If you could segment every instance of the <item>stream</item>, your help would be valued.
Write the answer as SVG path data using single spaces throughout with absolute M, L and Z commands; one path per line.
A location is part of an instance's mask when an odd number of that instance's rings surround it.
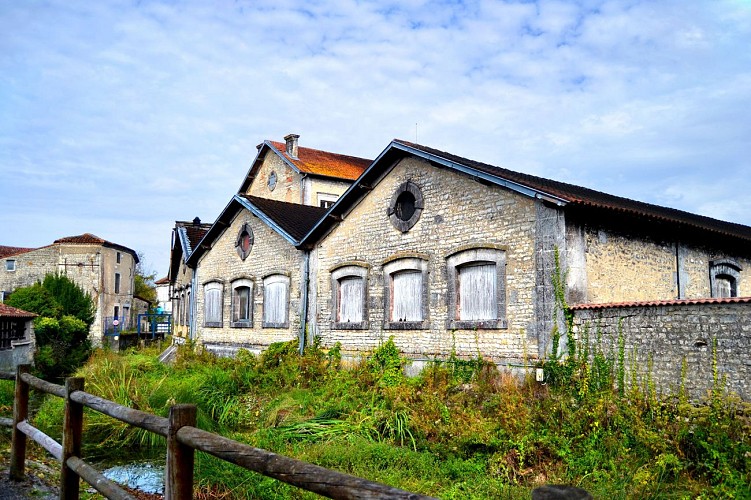
M 156 494 L 164 494 L 164 465 L 150 462 L 139 462 L 112 466 L 102 471 L 105 477 L 117 483 L 145 493 Z

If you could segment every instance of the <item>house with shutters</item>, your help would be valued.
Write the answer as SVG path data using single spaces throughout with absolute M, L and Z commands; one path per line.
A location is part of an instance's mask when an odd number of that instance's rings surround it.
M 196 267 L 196 340 L 213 351 L 230 354 L 238 348 L 260 351 L 273 342 L 297 338 L 303 347 L 316 336 L 324 347 L 339 343 L 345 356 L 360 357 L 391 337 L 415 368 L 453 354 L 467 358 L 479 356 L 511 369 L 527 369 L 550 354 L 554 327 L 564 328 L 556 296 L 557 279 L 583 339 L 591 328 L 609 350 L 623 336 L 626 347 L 633 350 L 637 367 L 651 365 L 666 387 L 680 382 L 682 363 L 686 360 L 695 395 L 706 389 L 713 344 L 718 343 L 718 364 L 735 392 L 751 398 L 749 355 L 751 334 L 741 326 L 750 324 L 751 228 L 493 166 L 406 141 L 393 140 L 328 207 L 314 207 L 315 182 L 307 193 L 300 168 L 292 169 L 279 155 L 290 161 L 298 136 L 284 148 L 266 141 L 242 186 L 188 259 Z M 279 185 L 281 167 L 298 176 Z M 290 195 L 273 194 L 282 184 Z
M 135 265 L 139 262 L 135 251 L 122 245 L 110 242 L 93 234 L 85 234 L 57 239 L 52 244 L 38 248 L 27 248 L 0 246 L 0 287 L 3 297 L 9 296 L 15 289 L 32 285 L 41 280 L 48 274 L 64 274 L 92 296 L 96 309 L 95 319 L 89 331 L 93 345 L 100 345 L 104 334 L 117 321 L 120 330 L 135 326 L 135 312 L 133 298 Z

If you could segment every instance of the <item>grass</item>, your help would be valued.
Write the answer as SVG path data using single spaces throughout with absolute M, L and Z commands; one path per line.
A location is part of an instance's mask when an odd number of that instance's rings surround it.
M 173 403 L 192 403 L 198 406 L 198 426 L 264 449 L 412 491 L 442 498 L 528 498 L 532 487 L 549 483 L 565 483 L 585 488 L 596 498 L 751 498 L 751 409 L 719 388 L 698 404 L 690 404 L 682 397 L 658 398 L 648 383 L 620 387 L 618 362 L 582 348 L 563 361 L 551 360 L 545 367 L 552 381 L 544 386 L 530 380 L 520 380 L 479 359 L 435 363 L 414 379 L 403 377 L 398 353 L 388 341 L 365 362 L 347 369 L 340 368 L 338 349 L 326 352 L 314 345 L 300 358 L 294 342 L 275 345 L 259 357 L 243 351 L 236 359 L 220 359 L 182 347 L 174 366 L 159 365 L 155 349 L 119 354 L 99 350 L 77 374 L 86 378 L 86 391 L 165 417 Z M 196 498 L 315 498 L 312 494 L 198 453 L 196 457 Z M 84 438 L 90 447 L 104 441 L 112 452 L 124 455 L 135 449 L 162 449 L 164 440 L 88 411 Z M 53 436 L 59 435 L 62 407 L 60 399 L 46 398 L 36 415 L 35 424 Z M 0 412 L 12 397 L 12 384 L 0 384 Z

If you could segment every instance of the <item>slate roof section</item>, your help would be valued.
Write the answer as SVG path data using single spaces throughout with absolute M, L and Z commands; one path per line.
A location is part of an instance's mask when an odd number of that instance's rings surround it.
M 8 246 L 0 246 L 0 258 L 4 258 L 13 256 L 29 252 L 35 250 L 35 248 L 16 247 Z
M 199 218 L 198 221 L 176 221 L 176 226 L 181 233 L 181 243 L 185 246 L 184 251 L 186 260 L 200 241 L 206 234 L 211 227 L 211 224 L 201 223 Z
M 573 310 L 598 310 L 616 308 L 647 307 L 672 306 L 677 305 L 692 305 L 715 304 L 751 303 L 751 297 L 734 297 L 732 298 L 708 298 L 686 299 L 681 299 L 654 301 L 642 301 L 611 303 L 583 304 L 576 305 L 569 307 Z
M 264 213 L 295 240 L 300 241 L 325 214 L 327 209 L 318 207 L 285 202 L 252 196 L 244 195 L 239 195 Z
M 329 152 L 305 147 L 298 147 L 298 154 L 296 159 L 286 153 L 286 144 L 274 141 L 265 141 L 281 156 L 291 163 L 302 173 L 353 181 L 357 179 L 371 163 L 372 160 Z
M 601 192 L 584 187 L 521 173 L 471 160 L 442 151 L 405 141 L 395 139 L 393 143 L 401 144 L 438 157 L 511 181 L 562 200 L 572 208 L 576 206 L 584 208 L 599 208 L 648 218 L 654 220 L 677 223 L 751 241 L 751 227 L 695 214 L 675 209 L 638 201 Z
M 37 314 L 19 309 L 5 304 L 0 302 L 0 317 L 13 318 L 17 318 L 21 319 L 26 318 L 34 318 L 38 316 Z

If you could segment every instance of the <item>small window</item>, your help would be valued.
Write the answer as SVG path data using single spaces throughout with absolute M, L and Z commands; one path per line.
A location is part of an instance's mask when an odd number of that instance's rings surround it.
M 384 273 L 387 278 L 385 287 L 386 307 L 386 321 L 384 327 L 388 329 L 422 329 L 428 327 L 427 314 L 427 261 L 419 258 L 403 258 L 384 264 Z
M 6 271 L 13 272 L 16 270 L 16 261 L 13 259 L 7 259 L 5 265 Z
M 505 251 L 493 248 L 474 248 L 454 253 L 447 258 L 447 292 L 449 317 L 446 326 L 450 329 L 483 329 L 506 328 L 507 324 L 505 316 Z
M 289 286 L 289 277 L 282 275 L 273 275 L 264 279 L 264 284 L 263 323 L 263 328 L 285 328 L 289 327 L 288 316 Z
M 217 282 L 213 282 L 211 283 L 207 283 L 204 287 L 204 323 L 206 327 L 221 327 L 222 323 L 222 284 Z
M 243 279 L 233 282 L 232 287 L 232 327 L 248 327 L 252 326 L 252 313 L 253 285 L 252 281 Z
M 118 264 L 121 263 L 121 254 L 120 252 L 116 252 L 116 261 Z
M 366 285 L 367 281 L 367 268 L 360 265 L 350 265 L 336 268 L 332 273 L 332 328 L 339 329 L 367 329 Z
M 273 192 L 277 184 L 277 175 L 273 170 L 268 177 L 267 185 L 269 189 L 269 190 Z
M 235 244 L 236 251 L 243 261 L 250 255 L 254 240 L 252 229 L 248 223 L 244 223 L 238 233 Z
M 338 200 L 338 196 L 334 194 L 324 193 L 317 193 L 318 203 L 319 207 L 324 208 L 328 208 L 332 206 Z
M 738 263 L 731 259 L 722 259 L 718 260 L 710 261 L 710 278 L 711 296 L 717 298 L 730 298 L 739 296 L 740 276 L 741 268 Z
M 402 232 L 407 232 L 416 224 L 420 217 L 424 206 L 424 199 L 420 188 L 412 182 L 407 181 L 397 188 L 392 197 L 387 213 L 392 224 L 397 229 Z
M 118 294 L 120 291 L 121 277 L 120 273 L 115 273 L 114 280 L 114 293 Z
M 118 306 L 114 306 L 114 314 L 113 312 L 114 319 L 118 319 L 119 317 L 120 307 Z

